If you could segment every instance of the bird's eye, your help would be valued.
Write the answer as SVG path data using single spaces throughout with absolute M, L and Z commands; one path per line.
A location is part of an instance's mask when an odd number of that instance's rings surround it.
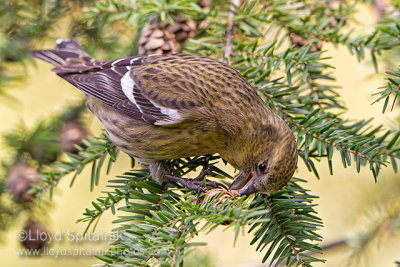
M 265 171 L 267 167 L 267 163 L 264 162 L 264 163 L 259 164 L 258 167 L 261 172 L 265 172 Z

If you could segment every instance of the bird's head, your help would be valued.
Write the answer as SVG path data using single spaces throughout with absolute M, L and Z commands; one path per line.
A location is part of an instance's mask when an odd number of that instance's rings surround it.
M 272 126 L 264 126 L 257 130 L 252 137 L 253 142 L 249 145 L 250 149 L 246 149 L 241 152 L 246 156 L 241 157 L 239 164 L 240 173 L 229 189 L 239 191 L 240 195 L 248 195 L 257 192 L 271 193 L 277 191 L 287 184 L 296 169 L 298 155 L 296 141 L 294 136 L 289 127 L 285 124 L 282 129 Z

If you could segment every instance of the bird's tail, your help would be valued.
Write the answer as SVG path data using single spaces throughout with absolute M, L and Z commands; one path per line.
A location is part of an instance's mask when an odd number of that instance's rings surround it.
M 56 67 L 51 70 L 57 73 L 57 74 L 61 74 L 73 72 L 81 72 L 86 71 L 94 67 L 98 62 L 94 59 L 79 45 L 75 39 L 58 39 L 56 42 L 56 48 L 52 50 L 36 50 L 31 52 L 32 56 L 43 60 L 54 65 Z

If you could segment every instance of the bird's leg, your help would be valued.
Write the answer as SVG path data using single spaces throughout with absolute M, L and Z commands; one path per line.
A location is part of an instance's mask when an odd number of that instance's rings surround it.
M 229 189 L 223 184 L 218 182 L 206 180 L 206 176 L 212 174 L 212 170 L 208 168 L 210 159 L 212 155 L 206 155 L 204 158 L 203 168 L 201 172 L 197 177 L 193 179 L 196 183 L 198 182 L 200 183 L 201 181 L 201 186 L 209 186 L 213 188 L 216 188 L 221 187 L 227 190 Z
M 205 178 L 207 174 L 208 175 L 212 174 L 212 171 L 208 168 L 209 162 L 211 155 L 206 155 L 204 158 L 203 168 L 201 172 L 194 180 L 200 181 L 202 182 L 206 180 Z
M 218 182 L 206 180 L 204 179 L 206 175 L 211 174 L 211 171 L 208 169 L 206 169 L 201 172 L 199 176 L 193 179 L 189 178 L 184 178 L 171 175 L 166 175 L 164 176 L 167 180 L 176 182 L 189 189 L 200 192 L 204 192 L 206 191 L 206 187 L 210 187 L 214 188 L 221 187 L 225 188 L 227 191 L 227 187 L 223 184 Z
M 212 172 L 208 167 L 209 156 L 207 156 L 204 163 L 202 172 L 194 179 L 188 178 L 184 178 L 171 175 L 170 171 L 164 161 L 160 161 L 150 164 L 150 171 L 153 179 L 160 183 L 164 181 L 172 181 L 178 183 L 187 188 L 199 192 L 205 192 L 206 187 L 210 187 L 214 188 L 221 187 L 227 189 L 225 185 L 221 183 L 213 181 L 209 181 L 205 179 L 206 176 L 212 173 Z

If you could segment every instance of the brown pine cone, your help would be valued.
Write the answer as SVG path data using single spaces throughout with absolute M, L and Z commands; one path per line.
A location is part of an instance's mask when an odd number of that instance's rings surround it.
M 324 15 L 327 16 L 331 16 L 331 13 L 336 11 L 340 9 L 341 4 L 344 11 L 347 7 L 346 3 L 340 0 L 330 0 L 332 1 L 327 1 L 321 5 L 326 6 L 327 6 L 329 2 L 329 8 L 326 9 Z M 331 28 L 333 28 L 337 27 L 341 19 L 340 17 L 336 17 L 332 19 L 330 24 Z
M 139 42 L 139 55 L 154 54 L 170 54 L 174 53 L 179 52 L 181 48 L 181 44 L 187 39 L 194 36 L 197 29 L 197 26 L 196 22 L 190 21 L 184 21 L 178 16 L 174 16 L 175 24 L 170 24 L 167 22 L 163 22 L 159 25 L 151 24 L 145 28 L 142 32 Z
M 75 121 L 69 121 L 64 124 L 61 135 L 60 136 L 60 146 L 63 151 L 76 154 L 79 150 L 74 146 L 77 145 L 83 147 L 83 141 L 87 136 L 87 132 L 85 129 L 79 122 Z
M 210 4 L 210 0 L 199 0 L 198 3 L 200 7 L 201 7 L 206 11 L 208 11 Z
M 36 251 L 40 250 L 41 249 L 46 245 L 48 240 L 47 239 L 48 233 L 45 227 L 41 224 L 30 219 L 26 224 L 22 232 L 20 233 L 19 238 L 23 247 L 29 250 Z
M 174 24 L 170 24 L 167 20 L 162 21 L 160 24 L 152 23 L 143 29 L 139 41 L 139 55 L 160 54 L 170 54 L 180 52 L 182 43 L 188 39 L 194 36 L 201 21 L 185 20 L 181 15 L 173 15 Z M 205 10 L 207 10 L 209 6 L 209 0 L 200 0 L 199 5 Z
M 215 189 L 208 190 L 205 192 L 205 196 L 204 196 L 196 201 L 199 203 L 213 201 L 217 198 L 218 198 L 213 207 L 217 207 L 223 204 L 224 202 L 236 197 L 238 197 L 241 195 L 235 190 L 230 190 L 228 191 L 224 189 L 220 188 L 213 188 Z M 222 221 L 221 225 L 228 225 L 232 222 L 229 220 L 227 220 L 223 222 Z M 222 211 L 225 208 L 221 208 Z
M 291 43 L 297 47 L 301 47 L 307 44 L 308 44 L 309 40 L 306 39 L 301 36 L 294 33 L 291 33 L 289 36 Z M 310 47 L 310 51 L 314 52 L 317 51 L 321 51 L 322 47 L 322 42 L 320 41 L 318 42 L 313 42 Z
M 214 207 L 216 207 L 224 203 L 228 198 L 232 198 L 239 195 L 235 190 L 229 191 L 226 190 L 222 188 L 213 188 L 215 189 L 207 190 L 206 192 L 206 196 L 204 200 L 206 202 L 214 200 L 215 197 L 218 197 L 218 201 L 214 204 Z
M 154 54 L 170 54 L 176 52 L 180 50 L 180 46 L 175 39 L 174 35 L 170 33 L 165 29 L 159 29 L 155 24 L 151 24 L 145 28 L 142 32 L 139 42 L 139 55 Z
M 15 201 L 27 202 L 31 201 L 35 196 L 29 193 L 28 193 L 32 186 L 32 184 L 36 184 L 39 183 L 40 179 L 37 175 L 38 173 L 35 169 L 23 163 L 18 163 L 10 168 L 5 186 L 6 190 L 11 193 Z

